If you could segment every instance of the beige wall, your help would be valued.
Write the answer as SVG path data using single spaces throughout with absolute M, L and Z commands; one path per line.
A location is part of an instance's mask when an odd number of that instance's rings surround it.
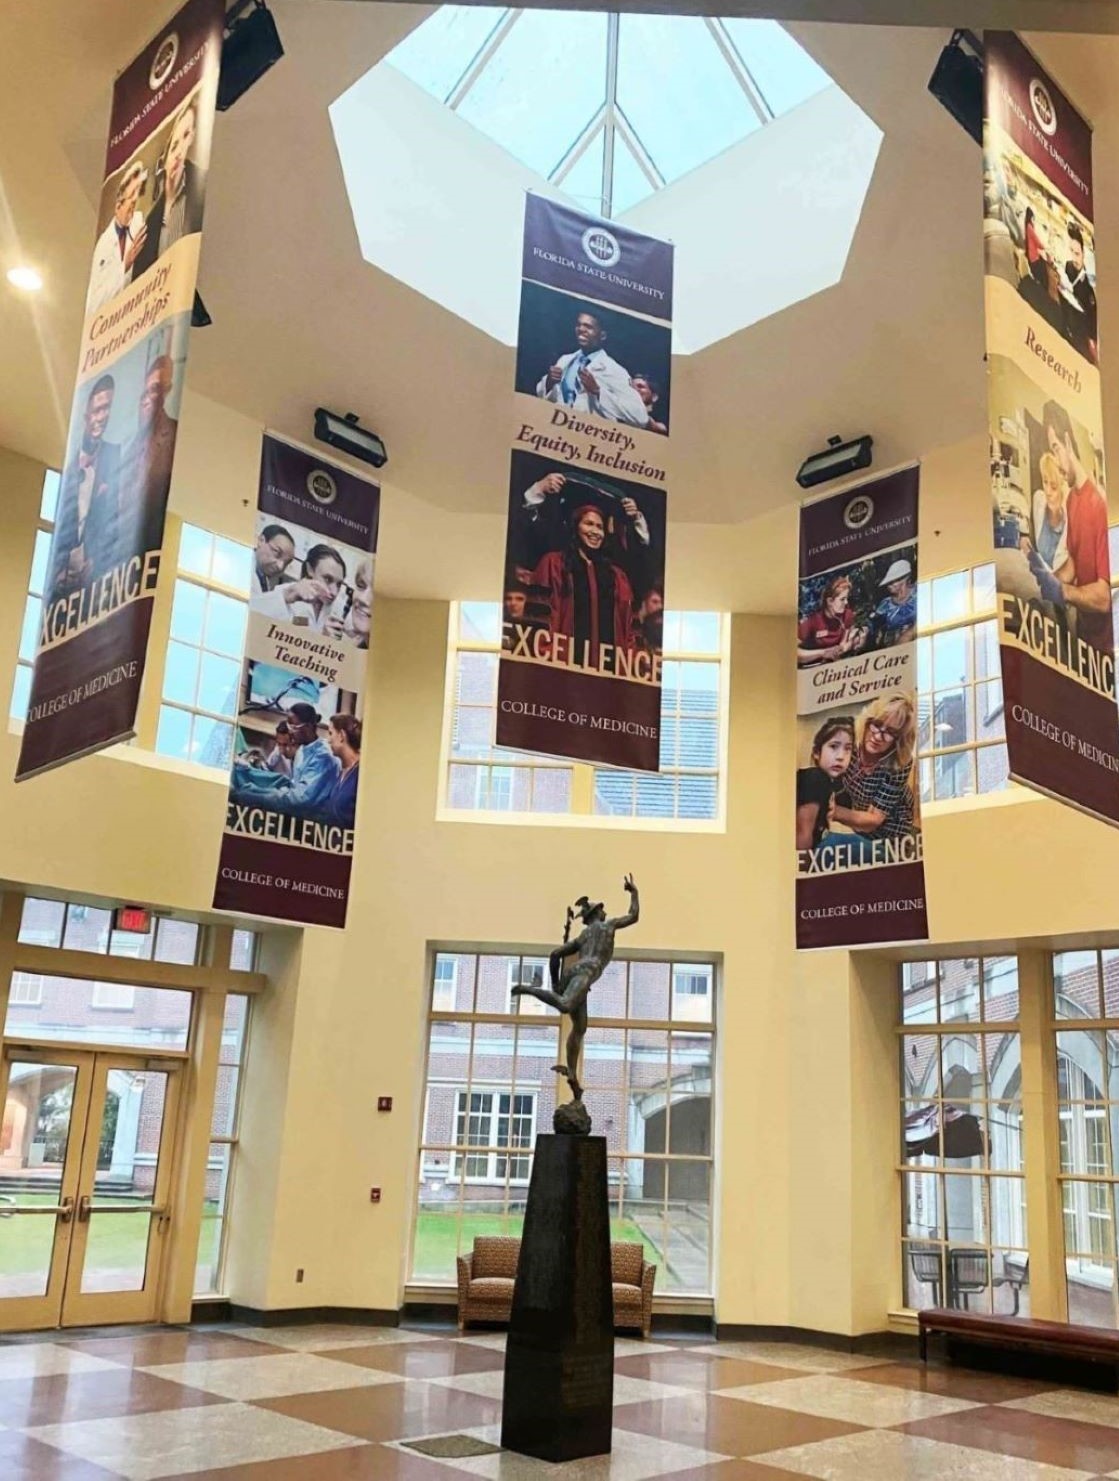
M 550 944 L 564 902 L 586 888 L 620 904 L 622 874 L 632 869 L 642 886 L 643 915 L 631 944 L 647 949 L 721 955 L 717 1307 L 721 1322 L 786 1324 L 843 1332 L 877 1330 L 897 1298 L 895 966 L 889 953 L 794 954 L 790 849 L 792 727 L 789 618 L 741 616 L 734 620 L 727 832 L 705 835 L 435 822 L 447 626 L 446 603 L 385 599 L 377 606 L 355 886 L 347 932 L 280 932 L 267 946 L 274 987 L 257 1004 L 231 1231 L 230 1294 L 250 1306 L 339 1305 L 394 1309 L 402 1299 L 422 1097 L 426 955 L 430 942 Z M 18 741 L 0 724 L 0 881 L 205 913 L 209 905 L 225 796 L 222 783 L 119 755 L 96 756 L 15 788 L 11 781 Z M 1114 933 L 1119 836 L 1047 800 L 932 808 L 926 824 L 933 939 L 941 945 Z M 922 523 L 927 574 L 985 558 L 982 448 L 970 443 L 928 459 Z M 15 655 L 42 470 L 18 456 L 0 455 L 0 683 L 5 701 Z M 195 506 L 177 481 L 178 513 L 215 525 L 203 452 L 183 450 L 190 484 L 209 491 Z M 249 439 L 232 423 L 228 444 L 253 483 Z M 391 1116 L 374 1111 L 380 1094 L 394 1096 Z M 222 527 L 243 534 L 241 512 Z M 384 1189 L 380 1205 L 369 1204 L 370 1186 Z

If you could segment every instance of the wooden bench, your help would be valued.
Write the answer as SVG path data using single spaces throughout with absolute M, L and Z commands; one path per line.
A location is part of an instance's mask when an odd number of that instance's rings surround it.
M 1119 1331 L 1044 1320 L 1003 1315 L 987 1315 L 946 1308 L 932 1308 L 918 1312 L 920 1360 L 927 1363 L 928 1339 L 931 1334 L 939 1334 L 971 1343 L 1022 1353 L 1031 1353 L 1113 1366 L 1119 1375 Z

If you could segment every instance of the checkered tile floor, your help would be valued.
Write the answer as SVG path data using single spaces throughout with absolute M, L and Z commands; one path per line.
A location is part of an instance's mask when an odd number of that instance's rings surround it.
M 1023 1481 L 1027 1478 L 1119 1478 L 1119 1399 L 1038 1382 L 770 1343 L 682 1344 L 617 1340 L 613 1455 L 557 1467 L 499 1451 L 439 1460 L 402 1446 L 409 1439 L 458 1433 L 498 1445 L 504 1337 L 323 1326 L 260 1330 L 205 1327 L 0 1343 L 0 1476 L 5 1481 L 140 1481 L 189 1476 L 214 1481 L 454 1481 L 468 1476 L 504 1481 L 570 1476 L 578 1481 L 776 1481 L 813 1476 L 834 1481 Z

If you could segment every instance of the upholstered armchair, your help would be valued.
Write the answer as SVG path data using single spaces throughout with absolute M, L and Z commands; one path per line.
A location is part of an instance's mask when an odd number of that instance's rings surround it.
M 635 1242 L 616 1242 L 611 1245 L 611 1272 L 615 1328 L 638 1329 L 645 1339 L 650 1335 L 654 1286 L 657 1266 L 645 1262 L 643 1246 Z
M 511 1313 L 514 1285 L 521 1242 L 519 1238 L 499 1236 L 477 1236 L 471 1254 L 459 1255 L 457 1262 L 458 1290 L 458 1326 L 461 1332 L 470 1321 L 507 1322 Z
M 506 1323 L 510 1317 L 521 1240 L 515 1237 L 481 1236 L 475 1238 L 472 1252 L 457 1257 L 458 1296 L 458 1324 L 460 1332 L 472 1321 Z M 615 1328 L 641 1331 L 643 1338 L 650 1335 L 656 1265 L 645 1263 L 642 1245 L 633 1241 L 611 1244 L 611 1275 Z

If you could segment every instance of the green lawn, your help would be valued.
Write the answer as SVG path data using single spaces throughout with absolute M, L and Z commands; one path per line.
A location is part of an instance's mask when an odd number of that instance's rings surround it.
M 44 1273 L 51 1254 L 55 1221 L 45 1216 L 16 1217 L 0 1217 L 0 1296 L 6 1278 Z M 87 1249 L 87 1265 L 101 1271 L 134 1270 L 143 1258 L 148 1222 L 138 1215 L 105 1213 L 94 1217 L 90 1243 Z M 204 1211 L 197 1263 L 204 1266 L 215 1258 L 220 1228 L 215 1205 L 207 1204 Z M 19 1203 L 26 1207 L 57 1202 L 55 1194 L 19 1194 Z
M 445 1212 L 428 1209 L 420 1212 L 417 1219 L 413 1255 L 413 1278 L 420 1280 L 454 1280 L 457 1246 L 467 1253 L 478 1235 L 520 1235 L 524 1216 L 517 1214 L 464 1212 L 460 1225 L 454 1207 Z M 661 1263 L 660 1250 L 628 1219 L 613 1219 L 611 1223 L 611 1239 L 618 1241 L 633 1241 L 643 1244 L 646 1262 Z M 461 1242 L 457 1233 L 461 1227 Z

